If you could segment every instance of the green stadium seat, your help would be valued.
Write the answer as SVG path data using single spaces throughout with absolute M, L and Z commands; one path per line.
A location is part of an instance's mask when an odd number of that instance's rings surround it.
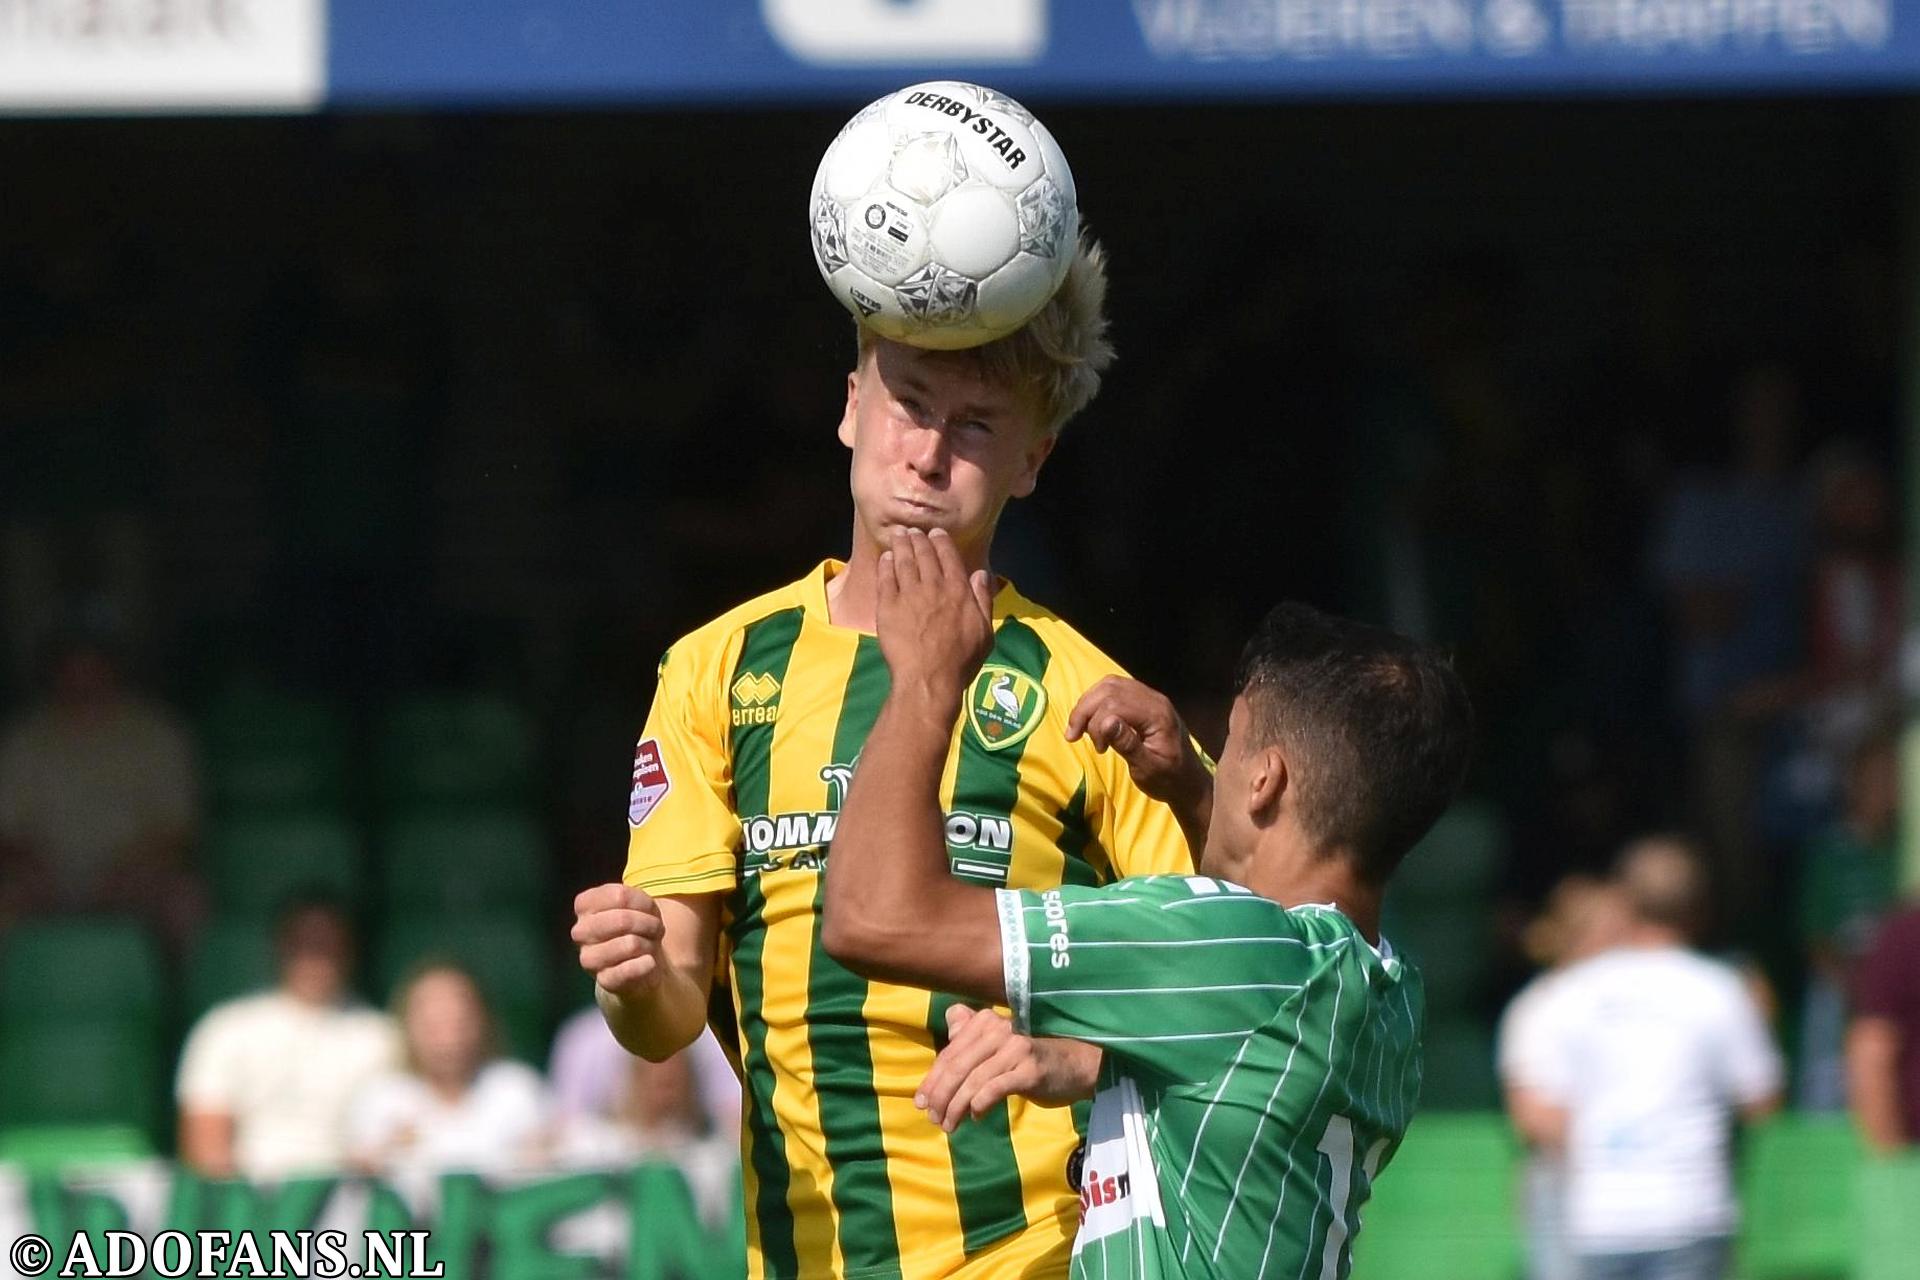
M 345 717 L 321 701 L 253 690 L 218 700 L 200 719 L 201 754 L 214 806 L 218 812 L 252 812 L 344 807 L 350 797 L 350 730 Z
M 112 916 L 76 917 L 29 921 L 14 928 L 0 942 L 0 1021 L 10 1028 L 32 1023 L 68 1020 L 76 1010 L 91 1018 L 128 1020 L 155 1026 L 162 1015 L 161 959 L 144 927 L 131 920 Z
M 27 1027 L 9 1026 L 0 1040 L 0 1127 L 122 1125 L 153 1134 L 162 1090 L 155 1034 L 139 1023 L 101 1020 L 44 1022 Z
M 182 1014 L 190 1024 L 216 1004 L 269 987 L 276 981 L 272 923 L 262 916 L 218 918 L 202 930 L 186 960 L 182 995 Z
M 230 914 L 271 916 L 293 894 L 313 888 L 334 894 L 351 905 L 359 900 L 362 879 L 360 840 L 354 828 L 334 813 L 312 812 L 246 816 L 222 822 L 211 831 L 204 846 L 203 865 L 219 911 Z
M 1378 1177 L 1372 1197 L 1361 1213 L 1361 1228 L 1354 1242 L 1353 1280 L 1510 1280 L 1518 1274 L 1522 1250 L 1513 1207 L 1518 1151 L 1504 1116 L 1497 1114 L 1422 1114 L 1416 1116 L 1398 1153 Z
M 1847 1116 L 1804 1116 L 1784 1115 L 1752 1130 L 1741 1168 L 1744 1207 L 1739 1248 L 1741 1273 L 1748 1280 L 1845 1280 L 1852 1275 L 1858 1230 L 1855 1180 L 1863 1157 L 1860 1142 Z
M 1856 1180 L 1859 1229 L 1854 1280 L 1910 1280 L 1920 1262 L 1920 1170 L 1920 1153 L 1894 1159 L 1875 1158 L 1863 1161 Z
M 376 991 L 383 1003 L 390 1001 L 400 980 L 419 962 L 432 958 L 450 959 L 473 973 L 494 1012 L 510 1052 L 528 1061 L 544 1063 L 547 1050 L 553 980 L 549 940 L 530 921 L 512 914 L 441 915 L 424 919 L 397 919 L 389 925 L 376 948 L 374 971 Z
M 507 700 L 485 695 L 433 695 L 409 699 L 392 708 L 382 722 L 377 751 L 380 797 L 389 808 L 425 803 L 521 804 L 532 796 L 538 747 L 536 735 L 526 714 Z
M 1491 1035 L 1478 1020 L 1467 1018 L 1430 1018 L 1424 1033 L 1421 1107 L 1424 1111 L 1474 1111 L 1497 1107 L 1500 1101 Z
M 108 1124 L 76 1126 L 32 1126 L 0 1130 L 0 1162 L 17 1165 L 30 1175 L 53 1175 L 81 1166 L 118 1163 L 153 1158 L 156 1150 L 144 1131 L 126 1125 Z
M 389 910 L 522 909 L 543 899 L 548 852 L 543 832 L 527 814 L 516 810 L 463 810 L 409 812 L 387 825 L 382 834 L 384 900 Z

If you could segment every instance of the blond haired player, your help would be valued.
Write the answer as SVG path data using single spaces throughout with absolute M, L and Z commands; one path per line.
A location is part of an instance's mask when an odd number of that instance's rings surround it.
M 691 1043 L 708 1023 L 711 992 L 742 1067 L 749 1268 L 752 1277 L 1064 1277 L 1079 1209 L 1067 1166 L 1078 1141 L 1072 1110 L 1017 1098 L 951 1135 L 916 1110 L 916 1095 L 950 1029 L 963 1040 L 970 1022 L 947 995 L 860 979 L 827 956 L 821 944 L 822 869 L 846 785 L 890 683 L 875 637 L 877 563 L 898 529 L 945 530 L 970 569 L 986 569 L 997 522 L 1008 500 L 1030 495 L 1064 425 L 1092 399 L 1108 362 L 1102 254 L 1083 245 L 1057 294 L 1025 329 L 981 348 L 933 353 L 861 333 L 838 436 L 851 451 L 852 552 L 695 630 L 670 648 L 636 758 L 625 880 L 579 894 L 573 936 L 612 1030 L 631 1051 L 658 1060 Z M 1067 624 L 1000 581 L 992 598 L 996 643 L 967 695 L 967 716 L 946 761 L 940 789 L 951 874 L 982 886 L 1040 889 L 1191 868 L 1191 852 L 1172 811 L 1141 792 L 1124 757 L 1105 751 L 1118 720 L 1095 714 L 1086 733 L 1068 732 L 1068 713 L 1117 666 Z M 1100 1054 L 1065 1041 L 1038 1046 L 1022 1093 L 1060 1100 L 1091 1094 Z M 1175 756 L 1180 745 L 1127 739 L 1128 757 Z

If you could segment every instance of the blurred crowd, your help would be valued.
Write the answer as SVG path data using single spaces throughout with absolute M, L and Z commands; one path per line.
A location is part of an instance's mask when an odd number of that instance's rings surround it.
M 1121 150 L 1108 111 L 1059 111 L 1091 224 L 1114 252 L 1117 371 L 1004 528 L 1005 572 L 1179 701 L 1205 743 L 1219 745 L 1234 641 L 1274 599 L 1296 595 L 1452 645 L 1484 715 L 1473 789 L 1502 831 L 1482 927 L 1452 928 L 1466 1004 L 1483 1029 L 1585 965 L 1699 945 L 1749 976 L 1700 1004 L 1759 1021 L 1784 1070 L 1743 1031 L 1749 1069 L 1704 1097 L 1728 1117 L 1777 1093 L 1802 1110 L 1854 1108 L 1876 1146 L 1914 1140 L 1916 926 L 1897 904 L 1906 568 L 1892 477 L 1902 421 L 1894 200 L 1872 175 L 1893 171 L 1871 103 L 1501 111 L 1498 107 L 1279 112 L 1130 111 Z M 836 113 L 685 116 L 669 131 L 625 116 L 27 123 L 0 139 L 0 160 L 34 192 L 0 208 L 0 824 L 0 925 L 85 912 L 139 920 L 178 967 L 228 915 L 219 861 L 257 829 L 218 779 L 209 710 L 262 687 L 324 704 L 360 743 L 396 702 L 426 690 L 495 697 L 525 714 L 530 777 L 515 813 L 540 831 L 546 896 L 526 907 L 559 968 L 567 887 L 601 881 L 623 858 L 622 796 L 657 657 L 675 634 L 845 545 L 844 461 L 833 439 L 852 338 L 802 252 L 798 215 L 752 198 L 662 202 L 656 175 L 709 169 L 716 144 L 769 190 L 803 192 Z M 278 919 L 278 985 L 196 1017 L 178 1059 L 179 1154 L 210 1173 L 332 1166 L 424 1172 L 705 1151 L 736 1122 L 717 1056 L 649 1067 L 613 1049 L 575 987 L 551 984 L 533 1024 L 556 1035 L 546 1075 L 499 1055 L 484 978 L 438 960 L 383 977 L 388 1013 L 351 1004 L 355 919 L 313 902 Z M 1647 831 L 1686 832 L 1686 916 L 1634 924 L 1636 848 Z M 1218 187 L 1246 147 L 1277 158 L 1222 200 L 1170 199 Z M 1577 1107 L 1536 1134 L 1574 1160 L 1587 1122 Z M 351 787 L 326 799 L 357 830 L 387 821 Z M 1338 154 L 1338 183 L 1286 179 Z
M 179 1160 L 208 1177 L 273 1180 L 295 1175 L 347 1172 L 381 1176 L 404 1195 L 430 1204 L 440 1175 L 459 1171 L 507 1178 L 554 1169 L 619 1168 L 647 1158 L 678 1162 L 707 1212 L 725 1210 L 737 1165 L 739 1088 L 734 1071 L 710 1035 L 669 1060 L 655 1064 L 629 1055 L 610 1035 L 596 1007 L 584 1008 L 561 1023 L 544 1073 L 507 1056 L 495 1017 L 475 976 L 453 960 L 427 958 L 400 979 L 385 1011 L 353 997 L 355 943 L 351 920 L 336 902 L 318 896 L 290 901 L 275 929 L 276 984 L 214 1006 L 193 1025 L 180 1056 L 176 1082 Z

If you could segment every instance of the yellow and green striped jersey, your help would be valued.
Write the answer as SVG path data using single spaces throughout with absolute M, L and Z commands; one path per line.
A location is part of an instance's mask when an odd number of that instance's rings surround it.
M 830 959 L 820 945 L 821 872 L 845 786 L 890 683 L 875 637 L 829 622 L 826 585 L 843 566 L 829 560 L 800 581 L 745 604 L 677 642 L 663 661 L 653 707 L 636 755 L 626 882 L 658 895 L 723 894 L 720 985 L 731 993 L 734 1046 L 744 1075 L 743 1151 L 751 1276 L 770 1280 L 805 1277 L 1065 1276 L 1079 1208 L 1066 1168 L 1078 1139 L 1072 1109 L 1038 1107 L 1017 1099 L 947 1136 L 913 1106 L 912 1095 L 932 1065 L 952 997 L 860 979 Z M 1064 739 L 1066 715 L 1086 688 L 1120 669 L 1061 620 L 1004 586 L 995 598 L 996 646 L 970 690 L 941 784 L 953 874 L 995 888 L 1103 884 L 1119 876 L 1191 870 L 1191 856 L 1171 811 L 1139 792 L 1119 758 Z

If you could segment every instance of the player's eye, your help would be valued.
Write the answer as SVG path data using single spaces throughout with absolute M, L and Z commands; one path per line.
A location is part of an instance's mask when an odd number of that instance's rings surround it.
M 994 430 L 990 423 L 977 419 L 971 419 L 959 424 L 962 430 L 972 434 L 991 436 Z

